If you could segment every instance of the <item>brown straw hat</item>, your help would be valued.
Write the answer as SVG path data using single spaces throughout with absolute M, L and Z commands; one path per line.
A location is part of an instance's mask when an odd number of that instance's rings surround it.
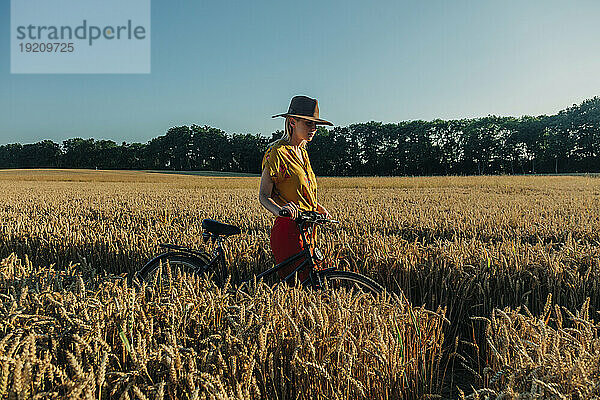
M 333 123 L 319 118 L 318 100 L 310 98 L 306 96 L 296 96 L 292 98 L 287 113 L 280 114 L 272 116 L 272 118 L 280 117 L 287 117 L 287 116 L 300 118 L 316 122 L 316 124 L 333 126 Z

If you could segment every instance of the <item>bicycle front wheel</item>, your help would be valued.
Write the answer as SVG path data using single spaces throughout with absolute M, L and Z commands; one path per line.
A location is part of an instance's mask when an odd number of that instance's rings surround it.
M 321 280 L 325 286 L 334 289 L 343 289 L 347 291 L 351 290 L 355 292 L 359 291 L 365 293 L 371 293 L 374 297 L 384 292 L 384 288 L 373 280 L 367 277 L 354 272 L 333 270 L 331 271 L 324 271 L 320 276 Z
M 210 262 L 208 255 L 190 255 L 178 253 L 165 253 L 147 263 L 136 275 L 139 280 L 144 282 L 148 285 L 163 285 L 181 273 L 196 274 L 203 274 L 208 270 L 208 266 Z

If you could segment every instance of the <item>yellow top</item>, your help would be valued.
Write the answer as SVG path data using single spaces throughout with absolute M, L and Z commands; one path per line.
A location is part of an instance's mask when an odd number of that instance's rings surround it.
M 288 141 L 280 139 L 267 149 L 262 162 L 262 170 L 267 167 L 274 184 L 272 195 L 273 199 L 281 206 L 289 202 L 297 204 L 300 209 L 306 211 L 317 211 L 317 182 L 309 160 L 307 152 L 304 147 L 300 147 L 302 157 L 300 158 Z

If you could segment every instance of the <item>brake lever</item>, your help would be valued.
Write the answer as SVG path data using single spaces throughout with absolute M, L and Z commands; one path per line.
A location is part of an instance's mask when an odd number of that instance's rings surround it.
M 328 219 L 321 214 L 314 211 L 309 212 L 301 212 L 296 220 L 295 218 L 296 223 L 305 222 L 311 221 L 317 223 L 332 223 L 337 224 L 340 222 L 332 219 Z M 286 209 L 282 209 L 279 213 L 280 216 L 285 217 L 291 217 L 290 212 Z

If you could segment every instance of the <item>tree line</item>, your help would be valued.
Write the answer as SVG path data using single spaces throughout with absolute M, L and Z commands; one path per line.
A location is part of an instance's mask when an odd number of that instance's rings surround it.
M 343 176 L 398 175 L 448 175 L 600 172 L 600 97 L 595 97 L 549 116 L 502 117 L 494 116 L 458 120 L 408 121 L 393 123 L 368 122 L 330 129 L 320 128 L 308 147 L 312 165 L 317 175 Z M 145 143 L 117 143 L 113 141 L 76 138 L 66 140 L 59 144 L 49 140 L 23 145 L 18 143 L 0 146 L 0 168 L 80 168 L 158 170 L 204 170 L 230 172 L 260 173 L 262 157 L 269 143 L 281 136 L 281 131 L 273 132 L 270 137 L 248 134 L 229 134 L 219 129 L 207 126 L 191 125 L 170 128 L 166 133 Z

